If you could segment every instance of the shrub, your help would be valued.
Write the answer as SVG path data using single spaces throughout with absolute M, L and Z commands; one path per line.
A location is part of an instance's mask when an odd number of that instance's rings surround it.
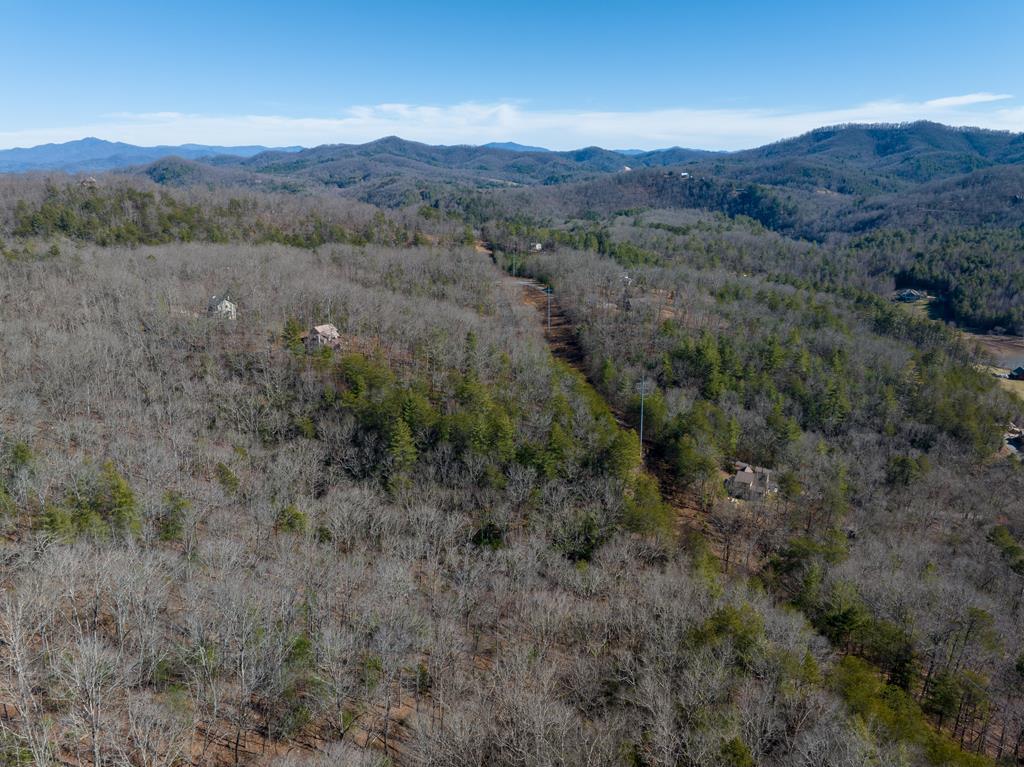
M 49 506 L 42 516 L 41 527 L 62 539 L 69 540 L 79 534 L 90 533 L 98 535 L 114 534 L 137 534 L 141 526 L 137 504 L 133 490 L 111 461 L 105 461 L 97 477 L 91 478 L 86 492 L 68 498 L 64 506 Z
M 302 511 L 297 508 L 293 503 L 282 508 L 278 513 L 275 524 L 276 529 L 280 532 L 291 533 L 304 533 L 308 526 L 308 516 Z
M 764 623 L 762 618 L 751 605 L 745 603 L 738 605 L 727 604 L 719 608 L 700 626 L 691 631 L 690 640 L 695 646 L 714 645 L 727 641 L 731 643 L 734 660 L 743 667 L 747 669 L 760 652 L 765 642 Z
M 724 767 L 754 767 L 755 762 L 749 749 L 745 743 L 738 737 L 734 737 L 724 743 L 720 751 L 721 760 L 720 764 Z
M 10 456 L 11 466 L 15 472 L 29 466 L 33 458 L 31 449 L 25 442 L 18 442 L 12 447 Z
M 572 562 L 588 562 L 604 542 L 606 537 L 594 516 L 586 512 L 578 512 L 559 530 L 555 537 L 554 545 Z
M 7 490 L 1 483 L 0 486 L 0 516 L 13 516 L 17 510 L 14 502 Z
M 625 504 L 625 524 L 628 529 L 647 533 L 668 532 L 671 527 L 672 517 L 671 509 L 662 500 L 657 480 L 648 474 L 643 473 L 636 476 Z
M 225 492 L 232 494 L 237 492 L 240 485 L 240 481 L 231 468 L 222 462 L 218 462 L 215 467 L 215 476 Z
M 183 531 L 184 514 L 190 506 L 190 502 L 174 491 L 168 491 L 164 496 L 164 502 L 156 521 L 156 525 L 160 541 L 175 541 L 181 538 Z

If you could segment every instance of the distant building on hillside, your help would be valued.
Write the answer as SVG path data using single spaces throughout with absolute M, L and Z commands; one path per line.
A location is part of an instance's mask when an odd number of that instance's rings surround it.
M 543 249 L 543 244 L 539 242 L 535 242 L 532 246 L 532 250 L 536 252 L 542 251 Z
M 900 291 L 896 295 L 896 299 L 901 302 L 913 302 L 927 298 L 927 294 L 925 292 L 914 289 L 905 289 Z
M 747 501 L 756 501 L 777 493 L 779 488 L 777 483 L 773 480 L 770 470 L 760 467 L 756 467 L 738 461 L 735 473 L 726 480 L 726 488 L 730 496 Z
M 320 349 L 324 347 L 335 348 L 339 345 L 341 339 L 340 334 L 336 327 L 331 324 L 321 324 L 313 327 L 305 336 L 305 342 L 308 350 L 313 351 Z
M 215 317 L 233 320 L 237 319 L 237 305 L 231 301 L 226 291 L 225 294 L 212 296 L 208 304 L 208 315 Z
M 1010 380 L 1024 380 L 1024 366 L 1019 366 L 1014 369 L 1007 375 Z
M 1004 450 L 1008 453 L 1020 457 L 1024 450 L 1024 429 L 1011 422 L 1008 426 L 1004 434 Z

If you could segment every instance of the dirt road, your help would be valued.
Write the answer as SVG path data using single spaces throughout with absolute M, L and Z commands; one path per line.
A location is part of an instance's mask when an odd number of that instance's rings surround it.
M 585 365 L 585 356 L 574 327 L 558 300 L 557 294 L 548 294 L 546 286 L 532 278 L 516 277 L 500 271 L 501 284 L 509 291 L 509 295 L 534 308 L 537 324 L 553 355 L 580 372 L 597 395 L 602 398 Z M 698 498 L 694 493 L 681 486 L 668 462 L 652 455 L 650 440 L 645 440 L 643 459 L 645 470 L 657 479 L 663 500 L 674 510 L 677 534 L 694 530 L 702 532 L 710 541 L 717 556 L 717 545 L 707 523 L 707 515 L 701 510 Z M 605 400 L 616 421 L 623 428 L 633 428 L 623 412 Z M 492 254 L 482 243 L 478 243 L 477 251 Z

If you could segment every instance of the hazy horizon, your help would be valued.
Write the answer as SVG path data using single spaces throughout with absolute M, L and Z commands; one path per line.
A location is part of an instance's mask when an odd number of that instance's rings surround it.
M 0 151 L 19 150 L 29 150 L 46 146 L 55 146 L 89 140 L 98 140 L 113 144 L 122 143 L 142 148 L 174 148 L 191 146 L 228 148 L 259 147 L 269 150 L 298 149 L 312 149 L 320 146 L 343 145 L 361 145 L 394 137 L 403 140 L 437 146 L 464 146 L 481 147 L 493 144 L 515 144 L 529 148 L 523 151 L 537 150 L 559 152 L 578 150 L 593 147 L 614 151 L 662 151 L 676 148 L 725 153 L 752 149 L 772 143 L 793 139 L 812 131 L 856 125 L 873 125 L 877 124 L 896 125 L 926 121 L 936 123 L 957 130 L 969 129 L 989 130 L 1016 133 L 1023 133 L 1024 129 L 1000 128 L 990 128 L 973 124 L 953 124 L 937 120 L 920 119 L 914 120 L 869 120 L 818 124 L 794 134 L 781 136 L 761 143 L 727 149 L 704 146 L 675 144 L 646 147 L 585 143 L 559 148 L 522 141 L 515 137 L 496 138 L 478 142 L 424 141 L 397 134 L 383 134 L 361 141 L 342 141 L 330 140 L 311 144 L 291 143 L 268 144 L 259 142 L 227 141 L 210 142 L 187 139 L 175 142 L 141 143 L 94 135 L 83 135 L 60 141 L 49 141 L 34 145 L 0 146 Z
M 592 145 L 646 150 L 675 146 L 717 150 L 744 149 L 839 123 L 933 121 L 951 125 L 1024 132 L 1024 60 L 1014 35 L 1024 24 L 1024 6 L 989 2 L 943 9 L 915 0 L 897 7 L 875 0 L 850 9 L 799 2 L 782 11 L 734 2 L 694 8 L 653 1 L 624 11 L 572 2 L 556 6 L 522 3 L 515 10 L 454 4 L 428 9 L 400 2 L 384 23 L 372 9 L 299 2 L 284 16 L 268 4 L 249 5 L 185 3 L 174 9 L 141 7 L 129 15 L 115 2 L 68 8 L 56 15 L 36 5 L 16 4 L 4 12 L 10 28 L 20 30 L 0 53 L 0 65 L 19 75 L 0 82 L 0 148 L 28 147 L 92 136 L 144 146 L 187 144 L 288 146 L 367 142 L 390 134 L 430 144 L 479 144 L 508 141 L 560 150 Z M 49 54 L 38 67 L 23 66 L 42 46 Z

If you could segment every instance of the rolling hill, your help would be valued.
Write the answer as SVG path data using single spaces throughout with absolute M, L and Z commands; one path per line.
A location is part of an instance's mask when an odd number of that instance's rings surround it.
M 547 148 L 520 144 L 515 142 L 490 142 L 481 146 L 488 149 L 501 149 L 510 151 L 525 152 L 547 152 L 552 151 Z
M 119 142 L 112 142 L 90 137 L 58 144 L 48 144 L 27 148 L 0 150 L 0 172 L 62 171 L 71 173 L 78 172 L 96 172 L 143 164 L 170 156 L 192 159 L 206 158 L 218 155 L 252 156 L 268 150 L 261 146 L 212 146 L 196 144 L 145 147 Z M 294 147 L 280 151 L 294 151 Z
M 391 136 L 363 144 L 325 145 L 307 149 L 267 150 L 253 146 L 221 147 L 194 145 L 148 148 L 89 139 L 63 144 L 0 152 L 0 170 L 95 171 L 114 168 L 167 186 L 239 186 L 284 191 L 325 189 L 339 195 L 386 207 L 401 207 L 475 190 L 507 190 L 568 185 L 574 187 L 554 196 L 538 191 L 537 202 L 589 209 L 622 208 L 626 199 L 635 207 L 700 207 L 731 213 L 744 212 L 787 233 L 817 239 L 836 232 L 860 232 L 881 226 L 913 226 L 925 222 L 1018 226 L 1024 219 L 1024 135 L 919 122 L 895 125 L 852 125 L 828 127 L 755 149 L 729 153 L 673 148 L 626 155 L 594 146 L 571 151 L 547 151 L 512 143 L 485 145 L 431 145 Z M 716 186 L 680 186 L 665 175 L 670 168 L 687 170 L 694 183 L 705 179 Z
M 907 124 L 881 125 L 846 125 L 820 128 L 797 137 L 761 147 L 720 156 L 702 164 L 707 171 L 741 180 L 808 189 L 824 189 L 846 194 L 869 195 L 902 190 L 917 184 L 953 177 L 984 168 L 1024 163 L 1024 134 L 968 128 L 951 127 L 929 122 L 916 122 Z
M 925 122 L 893 125 L 851 125 L 820 128 L 800 136 L 753 149 L 729 153 L 680 148 L 624 153 L 595 147 L 559 152 L 508 142 L 480 145 L 431 145 L 390 136 L 363 144 L 334 144 L 305 149 L 293 147 L 271 150 L 256 146 L 214 146 L 196 145 L 143 147 L 88 138 L 72 142 L 0 151 L 0 172 L 49 171 L 77 172 L 110 170 L 147 165 L 171 156 L 212 166 L 357 192 L 383 184 L 394 186 L 395 179 L 486 187 L 573 183 L 636 169 L 687 165 L 690 173 L 798 190 L 867 197 L 885 195 L 987 169 L 1024 164 L 1024 135 L 970 128 L 956 128 Z
M 256 172 L 312 178 L 326 184 L 344 187 L 375 177 L 399 173 L 435 180 L 463 181 L 472 180 L 499 184 L 554 183 L 624 170 L 624 158 L 613 152 L 595 147 L 569 152 L 542 152 L 462 145 L 452 146 L 434 146 L 390 136 L 369 143 L 356 145 L 343 144 L 322 146 L 293 153 L 267 152 L 248 158 L 221 158 L 220 163 L 237 165 Z
M 627 155 L 595 146 L 569 151 L 542 151 L 514 144 L 475 146 L 436 146 L 390 137 L 360 145 L 327 145 L 292 153 L 270 151 L 247 157 L 216 157 L 202 162 L 242 168 L 256 173 L 299 178 L 338 188 L 357 190 L 398 178 L 486 187 L 549 185 L 591 180 L 632 170 L 685 165 L 690 174 L 731 181 L 785 188 L 793 193 L 832 193 L 852 197 L 884 196 L 994 168 L 1024 166 L 1024 135 L 968 128 L 954 128 L 927 122 L 895 125 L 853 125 L 822 128 L 792 139 L 749 150 L 727 153 L 676 147 Z

